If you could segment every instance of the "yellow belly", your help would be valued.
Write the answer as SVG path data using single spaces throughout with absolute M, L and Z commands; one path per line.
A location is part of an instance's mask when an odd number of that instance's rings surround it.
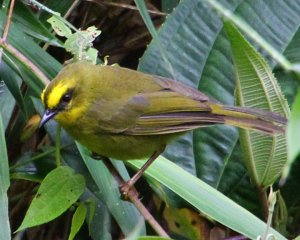
M 72 137 L 93 152 L 105 157 L 118 159 L 123 160 L 140 159 L 149 157 L 156 151 L 171 141 L 175 138 L 182 134 L 153 135 L 145 136 L 134 136 L 115 134 L 88 134 L 84 135 L 82 132 L 78 135 L 72 131 L 71 132 L 66 129 Z

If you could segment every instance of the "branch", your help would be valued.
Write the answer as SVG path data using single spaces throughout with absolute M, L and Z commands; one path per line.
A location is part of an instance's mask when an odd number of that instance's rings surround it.
M 11 22 L 12 14 L 14 6 L 15 0 L 11 0 L 10 6 L 8 14 L 6 23 L 3 33 L 2 40 L 5 42 L 7 38 L 10 25 Z M 3 51 L 1 48 L 0 53 L 0 62 L 1 64 Z
M 128 192 L 127 198 L 133 203 L 143 216 L 145 219 L 149 224 L 157 233 L 160 236 L 169 238 L 168 234 L 165 231 L 159 224 L 139 199 L 138 196 L 137 190 L 136 190 L 133 185 L 132 187 Z M 115 167 L 112 163 L 108 158 L 101 158 L 105 164 L 108 169 L 114 177 L 120 186 L 126 183 Z

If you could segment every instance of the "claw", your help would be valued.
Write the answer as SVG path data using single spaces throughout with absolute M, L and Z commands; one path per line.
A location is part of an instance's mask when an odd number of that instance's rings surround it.
M 130 180 L 126 182 L 125 182 L 119 186 L 119 190 L 121 195 L 121 199 L 125 201 L 130 201 L 130 196 L 138 196 L 139 194 L 135 188 L 130 182 Z

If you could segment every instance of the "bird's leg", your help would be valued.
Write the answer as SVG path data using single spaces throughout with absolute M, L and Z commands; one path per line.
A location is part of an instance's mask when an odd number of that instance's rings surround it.
M 119 186 L 121 187 L 119 187 L 122 199 L 127 200 L 128 198 L 128 193 L 130 190 L 134 185 L 140 178 L 146 170 L 154 161 L 164 150 L 165 149 L 165 145 L 164 144 L 161 148 L 154 152 L 144 165 L 142 167 L 131 179 L 124 183 Z
M 102 160 L 105 165 L 113 176 L 119 185 L 119 189 L 121 189 L 121 186 L 127 186 L 127 183 L 120 174 L 116 168 L 112 163 L 109 158 L 105 157 L 93 152 L 91 155 L 92 158 L 96 160 Z M 121 190 L 119 190 L 121 195 L 121 198 L 124 200 L 130 200 L 129 193 L 131 197 L 136 196 L 138 196 L 138 193 L 136 189 L 131 185 L 132 186 L 128 188 L 126 192 L 126 196 L 122 194 Z
M 92 151 L 91 156 L 94 160 L 103 160 L 104 158 L 104 157 L 96 153 L 93 152 Z
M 136 189 L 135 189 L 133 185 L 129 190 L 127 196 L 129 201 L 131 201 L 137 208 L 145 219 L 161 237 L 169 238 L 168 234 L 165 231 L 154 218 L 148 210 L 143 204 L 138 197 L 138 194 Z M 102 159 L 104 164 L 105 164 L 108 169 L 120 186 L 121 185 L 125 183 L 125 182 L 120 174 L 116 168 L 112 163 L 107 157 L 103 157 L 96 154 L 94 154 L 91 156 L 97 160 L 98 160 Z

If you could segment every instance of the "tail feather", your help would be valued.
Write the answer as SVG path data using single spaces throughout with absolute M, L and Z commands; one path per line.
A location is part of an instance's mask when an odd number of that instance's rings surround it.
M 122 133 L 130 135 L 156 135 L 174 133 L 184 132 L 195 129 L 209 126 L 217 124 L 226 124 L 246 129 L 253 129 L 268 134 L 284 133 L 287 121 L 285 118 L 276 113 L 260 110 L 232 106 L 225 106 L 218 104 L 211 104 L 207 110 L 203 110 L 203 106 L 199 111 L 178 111 L 165 113 L 147 114 L 140 116 L 133 127 L 127 129 Z
M 212 112 L 216 114 L 220 114 L 224 116 L 225 124 L 227 124 L 235 126 L 246 129 L 252 129 L 269 134 L 280 133 L 284 133 L 287 122 L 287 119 L 277 113 L 256 109 L 252 109 L 243 107 L 229 106 L 219 105 L 217 104 L 212 107 Z

